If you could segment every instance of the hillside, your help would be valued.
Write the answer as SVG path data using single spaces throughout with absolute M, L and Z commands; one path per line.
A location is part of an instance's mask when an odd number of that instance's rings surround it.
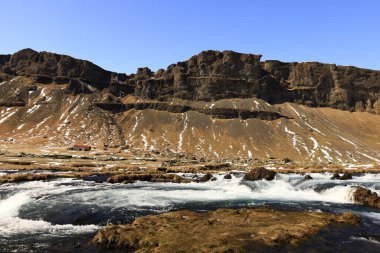
M 54 148 L 66 148 L 76 143 L 90 144 L 100 150 L 112 148 L 135 155 L 147 154 L 216 159 L 256 159 L 265 160 L 271 157 L 282 159 L 286 157 L 296 161 L 348 163 L 380 163 L 380 72 L 348 66 L 339 66 L 314 62 L 304 63 L 285 63 L 277 61 L 260 61 L 261 55 L 241 54 L 230 51 L 204 51 L 184 62 L 178 62 L 156 72 L 146 68 L 139 68 L 136 74 L 128 75 L 107 71 L 89 62 L 62 55 L 25 49 L 11 55 L 0 55 L 0 148 L 20 150 L 34 148 L 44 152 Z

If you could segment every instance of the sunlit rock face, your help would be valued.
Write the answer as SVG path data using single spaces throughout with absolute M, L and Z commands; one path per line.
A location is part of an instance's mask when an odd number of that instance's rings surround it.
M 12 55 L 0 55 L 0 137 L 2 147 L 24 147 L 29 144 L 46 147 L 56 146 L 65 147 L 77 142 L 89 144 L 100 147 L 128 147 L 131 152 L 185 155 L 218 159 L 248 159 L 289 158 L 295 161 L 354 163 L 380 161 L 380 143 L 379 112 L 380 72 L 377 71 L 312 62 L 306 63 L 285 63 L 277 61 L 260 61 L 261 55 L 243 54 L 230 51 L 204 51 L 186 61 L 174 64 L 154 72 L 147 68 L 139 68 L 135 74 L 128 75 L 107 71 L 89 62 L 62 55 L 25 49 Z

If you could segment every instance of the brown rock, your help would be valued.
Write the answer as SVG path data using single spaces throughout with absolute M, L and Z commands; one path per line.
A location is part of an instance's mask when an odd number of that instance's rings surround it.
M 358 187 L 354 193 L 353 196 L 355 202 L 366 206 L 376 208 L 380 208 L 380 199 L 376 192 L 371 192 L 371 191 L 361 187 Z
M 120 174 L 109 177 L 107 180 L 108 183 L 132 183 L 136 181 L 140 181 L 159 182 L 165 182 L 182 183 L 186 183 L 191 182 L 191 180 L 183 178 L 177 175 L 173 174 L 166 174 L 158 173 L 160 174 L 153 173 L 151 174 Z
M 338 174 L 340 173 L 334 173 L 332 177 L 329 179 L 334 180 L 339 179 L 342 177 Z
M 232 179 L 232 178 L 231 174 L 226 174 L 224 177 L 224 179 Z
M 244 180 L 255 181 L 264 179 L 270 181 L 274 179 L 276 174 L 276 172 L 266 169 L 262 167 L 258 167 L 245 174 L 243 178 Z
M 214 176 L 210 173 L 208 173 L 206 174 L 200 178 L 199 177 L 198 182 L 205 182 L 210 181 L 213 177 Z
M 314 178 L 309 175 L 305 175 L 304 179 L 306 180 L 310 180 Z
M 291 252 L 295 249 L 299 243 L 306 240 L 330 224 L 337 223 L 356 225 L 361 221 L 357 216 L 347 213 L 338 215 L 314 212 L 293 212 L 277 211 L 272 209 L 262 208 L 260 209 L 219 209 L 215 211 L 197 213 L 199 212 L 183 211 L 171 212 L 153 216 L 138 217 L 132 224 L 118 225 L 108 225 L 95 236 L 92 242 L 97 245 L 108 248 L 122 248 L 142 252 L 264 252 L 270 251 L 273 247 L 286 248 Z
M 351 180 L 352 179 L 352 175 L 349 173 L 345 172 L 340 178 L 340 180 Z

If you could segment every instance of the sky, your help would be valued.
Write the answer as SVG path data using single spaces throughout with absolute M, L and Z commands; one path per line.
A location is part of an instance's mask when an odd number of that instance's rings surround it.
M 10 0 L 0 0 L 0 54 L 10 54 L 27 47 L 39 51 L 49 51 L 88 60 L 108 70 L 125 73 L 134 73 L 138 67 L 150 67 L 153 71 L 179 61 L 183 61 L 204 50 L 231 50 L 244 53 L 262 54 L 263 60 L 274 59 L 285 61 L 317 61 L 342 65 L 351 65 L 380 70 L 380 0 L 374 0 L 188 0 Z

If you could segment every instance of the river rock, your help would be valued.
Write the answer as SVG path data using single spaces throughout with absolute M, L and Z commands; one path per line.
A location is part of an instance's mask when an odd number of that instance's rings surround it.
M 226 174 L 224 177 L 224 179 L 232 179 L 232 178 L 231 174 Z
M 358 224 L 361 220 L 351 213 L 337 214 L 304 211 L 298 212 L 280 211 L 266 208 L 252 209 L 222 209 L 206 212 L 194 212 L 186 210 L 150 216 L 138 217 L 132 224 L 116 225 L 109 224 L 94 237 L 92 242 L 96 245 L 108 248 L 119 248 L 136 252 L 180 252 L 184 253 L 201 252 L 271 252 L 275 249 L 290 249 L 285 252 L 302 252 L 296 249 L 299 243 L 308 239 L 331 224 L 340 223 L 348 226 Z
M 136 181 L 160 182 L 186 183 L 191 182 L 191 180 L 187 179 L 184 178 L 175 174 L 171 174 L 153 173 L 150 174 L 148 173 L 144 174 L 120 174 L 109 177 L 107 180 L 108 183 L 133 183 Z
M 205 182 L 210 181 L 213 177 L 214 176 L 210 173 L 208 173 L 198 179 L 196 180 L 199 182 Z
M 379 208 L 380 210 L 380 199 L 376 192 L 371 192 L 371 191 L 362 187 L 358 187 L 355 191 L 353 195 L 354 201 L 365 206 L 376 208 Z
M 276 172 L 269 170 L 263 167 L 258 167 L 245 174 L 243 178 L 244 180 L 255 181 L 264 179 L 270 181 L 274 179 L 276 174 Z
M 310 180 L 314 178 L 309 175 L 305 175 L 304 178 L 306 180 Z
M 334 173 L 332 177 L 329 179 L 334 180 L 339 179 L 342 177 L 338 174 L 340 173 Z
M 351 180 L 352 179 L 352 175 L 349 173 L 345 172 L 340 178 L 340 180 Z

